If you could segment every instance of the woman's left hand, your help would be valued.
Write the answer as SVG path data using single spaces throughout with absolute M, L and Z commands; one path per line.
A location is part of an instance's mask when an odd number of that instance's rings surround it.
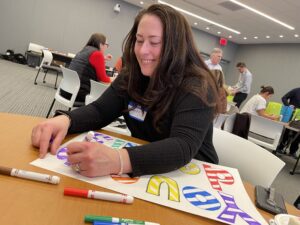
M 121 168 L 119 156 L 117 151 L 105 145 L 93 142 L 72 142 L 67 147 L 68 161 L 71 165 L 79 173 L 84 176 L 90 177 L 103 176 L 113 174 L 117 174 L 120 172 Z

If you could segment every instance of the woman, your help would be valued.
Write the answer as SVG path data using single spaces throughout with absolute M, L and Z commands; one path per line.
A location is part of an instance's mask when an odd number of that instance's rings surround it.
M 195 46 L 190 26 L 182 15 L 172 8 L 165 5 L 155 4 L 139 13 L 130 32 L 127 36 L 123 45 L 125 66 L 121 73 L 101 97 L 90 105 L 79 108 L 71 112 L 60 112 L 61 115 L 38 124 L 32 131 L 32 145 L 39 147 L 41 159 L 47 152 L 51 136 L 53 140 L 49 150 L 54 154 L 67 133 L 83 132 L 90 130 L 96 130 L 107 125 L 122 114 L 132 135 L 132 136 L 152 142 L 143 146 L 127 147 L 117 151 L 101 144 L 85 142 L 72 143 L 67 146 L 68 152 L 68 161 L 71 165 L 75 165 L 80 174 L 89 177 L 128 173 L 134 176 L 169 172 L 177 169 L 190 162 L 194 158 L 213 163 L 218 163 L 218 158 L 212 143 L 213 128 L 212 121 L 219 107 L 217 86 L 211 74 L 200 57 L 199 52 Z
M 75 58 L 70 63 L 69 69 L 75 70 L 78 74 L 80 78 L 81 86 L 80 84 L 80 89 L 76 98 L 76 102 L 85 102 L 85 96 L 90 93 L 90 80 L 101 81 L 101 82 L 110 83 L 111 79 L 106 75 L 105 66 L 105 60 L 109 60 L 113 57 L 110 55 L 104 56 L 105 52 L 108 47 L 106 38 L 103 34 L 97 33 L 91 34 L 91 36 L 86 45 L 80 52 L 76 54 Z M 65 92 L 63 95 L 67 97 Z
M 267 114 L 265 111 L 267 103 L 267 99 L 268 101 L 272 96 L 274 93 L 274 89 L 270 86 L 261 86 L 261 90 L 259 94 L 254 95 L 245 105 L 242 109 L 241 112 L 241 113 L 245 113 L 244 112 L 260 116 L 270 119 L 274 120 L 278 120 L 279 118 L 279 116 Z

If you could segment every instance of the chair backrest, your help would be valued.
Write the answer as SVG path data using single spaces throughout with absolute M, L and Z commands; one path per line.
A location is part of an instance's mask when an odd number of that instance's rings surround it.
M 237 103 L 228 103 L 227 106 L 228 109 L 226 113 L 229 114 L 239 113 L 239 108 L 236 106 L 234 105 Z
M 300 108 L 296 108 L 298 109 L 295 109 L 292 119 L 293 120 L 298 119 L 296 120 L 300 120 Z
M 73 107 L 74 103 L 78 93 L 80 86 L 80 81 L 79 76 L 77 72 L 61 66 L 63 77 L 62 79 L 55 95 L 55 99 L 59 102 L 70 108 Z M 61 95 L 61 90 L 62 90 L 71 94 L 71 98 L 69 99 L 66 98 Z
M 225 121 L 229 115 L 230 114 L 220 114 L 216 116 L 213 122 L 213 126 L 216 128 L 222 129 L 221 128 L 222 126 Z
M 280 140 L 281 135 L 284 128 L 284 124 L 277 121 L 271 120 L 260 116 L 252 115 L 251 114 L 251 119 L 249 131 L 248 140 L 249 140 L 257 144 L 272 150 L 275 150 Z
M 85 102 L 86 105 L 89 104 L 99 98 L 109 86 L 109 84 L 107 84 L 99 82 L 92 80 L 90 80 L 91 87 L 90 90 L 90 95 L 89 93 L 86 97 Z
M 242 179 L 251 183 L 254 185 L 260 185 L 265 187 L 269 187 L 272 183 L 285 164 L 284 162 L 270 152 L 259 146 L 247 140 L 240 137 L 219 129 L 214 129 L 213 138 L 213 143 L 219 158 L 219 164 L 222 165 L 238 169 Z
M 44 49 L 42 50 L 43 54 L 43 58 L 41 63 L 40 66 L 41 68 L 43 65 L 47 65 L 50 66 L 52 61 L 53 57 L 52 53 L 48 50 L 46 49 Z
M 224 124 L 223 130 L 227 131 L 228 132 L 232 133 L 233 128 L 235 121 L 237 113 L 232 113 L 234 114 L 230 114 L 225 121 Z
M 227 102 L 233 102 L 234 95 L 229 95 L 225 98 L 227 98 Z
M 28 51 L 36 52 L 41 53 L 42 53 L 42 50 L 46 47 L 33 43 L 29 43 Z
M 281 109 L 283 104 L 276 102 L 269 102 L 265 111 L 266 111 L 266 113 L 270 114 L 277 115 L 279 116 L 281 112 Z

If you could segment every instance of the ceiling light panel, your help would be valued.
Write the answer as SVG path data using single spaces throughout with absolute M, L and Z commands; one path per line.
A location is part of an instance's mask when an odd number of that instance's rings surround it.
M 231 0 L 229 1 L 245 8 L 246 9 L 247 9 L 261 16 L 274 22 L 287 28 L 291 30 L 295 30 L 296 29 L 292 26 L 271 16 L 260 11 L 254 8 L 239 1 L 235 0 Z
M 236 34 L 240 34 L 240 32 L 236 30 L 219 23 L 203 17 L 189 11 L 185 9 L 179 7 L 175 5 L 173 5 L 169 3 L 164 1 L 158 0 L 158 3 L 167 5 L 172 7 L 178 11 L 185 14 L 198 19 L 204 21 L 209 24 L 211 24 L 215 26 L 219 27 Z

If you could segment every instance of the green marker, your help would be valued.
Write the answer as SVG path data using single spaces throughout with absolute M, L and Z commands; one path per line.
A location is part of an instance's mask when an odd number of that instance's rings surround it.
M 90 222 L 99 221 L 104 222 L 121 223 L 127 223 L 139 225 L 159 225 L 161 224 L 150 222 L 142 221 L 138 220 L 128 219 L 114 217 L 106 216 L 102 216 L 86 215 L 84 219 L 85 222 Z

